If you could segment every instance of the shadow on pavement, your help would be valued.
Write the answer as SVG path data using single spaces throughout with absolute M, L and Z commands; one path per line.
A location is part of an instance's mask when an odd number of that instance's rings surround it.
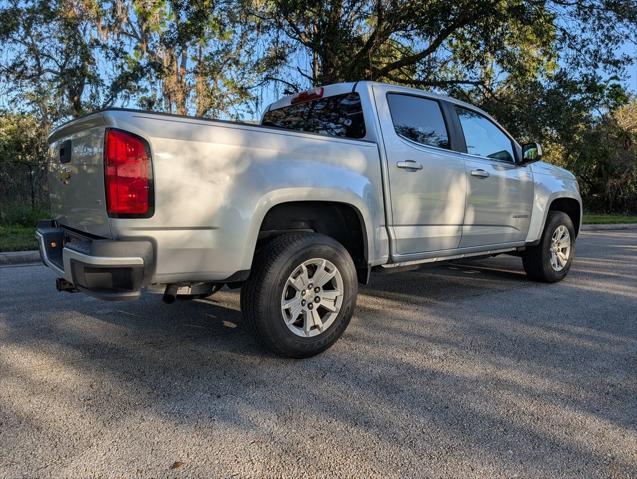
M 419 471 L 424 475 L 635 476 L 637 335 L 635 328 L 635 256 L 624 248 L 608 248 L 600 258 L 594 237 L 567 280 L 557 285 L 542 285 L 526 280 L 518 258 L 508 257 L 450 264 L 377 277 L 361 292 L 358 311 L 344 338 L 327 353 L 303 362 L 275 357 L 264 351 L 242 330 L 237 293 L 224 290 L 209 299 L 167 306 L 152 294 L 132 303 L 104 303 L 79 295 L 39 294 L 39 284 L 23 278 L 21 302 L 0 303 L 0 385 L 0 424 L 10 434 L 0 441 L 0 471 L 10 471 L 16 457 L 45 469 L 61 464 L 45 452 L 39 459 L 26 459 L 28 449 L 46 450 L 52 443 L 97 454 L 104 439 L 127 442 L 112 431 L 125 424 L 139 443 L 148 446 L 147 431 L 166 427 L 195 453 L 218 450 L 225 454 L 215 472 L 229 472 L 238 459 L 225 456 L 234 449 L 244 460 L 250 445 L 258 462 L 272 456 L 282 463 L 298 457 L 308 475 L 326 471 L 338 473 L 329 450 L 345 447 L 347 460 L 360 473 L 400 477 Z M 171 449 L 161 442 L 153 442 L 152 457 L 170 457 Z M 61 461 L 75 471 L 78 465 L 68 457 Z M 11 456 L 5 452 L 9 435 L 13 444 Z

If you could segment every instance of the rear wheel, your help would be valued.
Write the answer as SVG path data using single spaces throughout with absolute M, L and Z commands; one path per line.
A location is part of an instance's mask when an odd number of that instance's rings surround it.
M 523 254 L 523 265 L 528 276 L 532 279 L 550 283 L 560 281 L 569 273 L 575 250 L 575 233 L 572 221 L 566 213 L 550 210 L 542 237 L 538 245 L 528 248 Z
M 347 250 L 332 238 L 323 235 L 310 233 L 290 233 L 274 238 L 262 247 L 255 258 L 250 276 L 243 286 L 241 293 L 241 307 L 246 324 L 268 348 L 281 355 L 299 358 L 308 357 L 319 353 L 330 347 L 343 333 L 349 323 L 354 310 L 357 292 L 357 280 L 354 264 Z

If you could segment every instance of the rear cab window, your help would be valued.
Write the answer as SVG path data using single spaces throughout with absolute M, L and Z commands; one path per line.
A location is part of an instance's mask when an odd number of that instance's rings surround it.
M 399 136 L 420 144 L 446 149 L 450 149 L 450 141 L 449 136 L 440 105 L 436 100 L 411 95 L 395 93 L 387 93 L 387 99 L 395 131 Z
M 351 92 L 298 103 L 265 112 L 262 121 L 262 125 L 297 131 L 351 139 L 361 139 L 365 137 L 366 131 L 360 96 L 357 92 Z

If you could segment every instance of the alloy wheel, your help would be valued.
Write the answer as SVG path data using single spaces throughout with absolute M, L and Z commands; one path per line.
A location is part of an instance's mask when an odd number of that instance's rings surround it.
M 286 282 L 281 297 L 281 311 L 285 324 L 295 335 L 303 337 L 312 337 L 320 334 L 327 330 L 337 317 L 342 307 L 344 290 L 344 284 L 341 274 L 336 266 L 328 260 L 321 258 L 314 258 L 305 261 L 293 270 Z
M 560 271 L 565 268 L 569 260 L 571 252 L 571 240 L 569 232 L 565 225 L 560 225 L 554 231 L 551 239 L 550 252 L 550 263 L 552 268 L 556 271 Z

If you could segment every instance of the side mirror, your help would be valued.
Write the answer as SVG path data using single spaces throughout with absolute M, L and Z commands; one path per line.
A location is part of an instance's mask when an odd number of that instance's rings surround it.
M 519 164 L 524 165 L 538 161 L 540 161 L 542 157 L 542 149 L 539 143 L 529 143 L 522 146 L 522 160 Z

